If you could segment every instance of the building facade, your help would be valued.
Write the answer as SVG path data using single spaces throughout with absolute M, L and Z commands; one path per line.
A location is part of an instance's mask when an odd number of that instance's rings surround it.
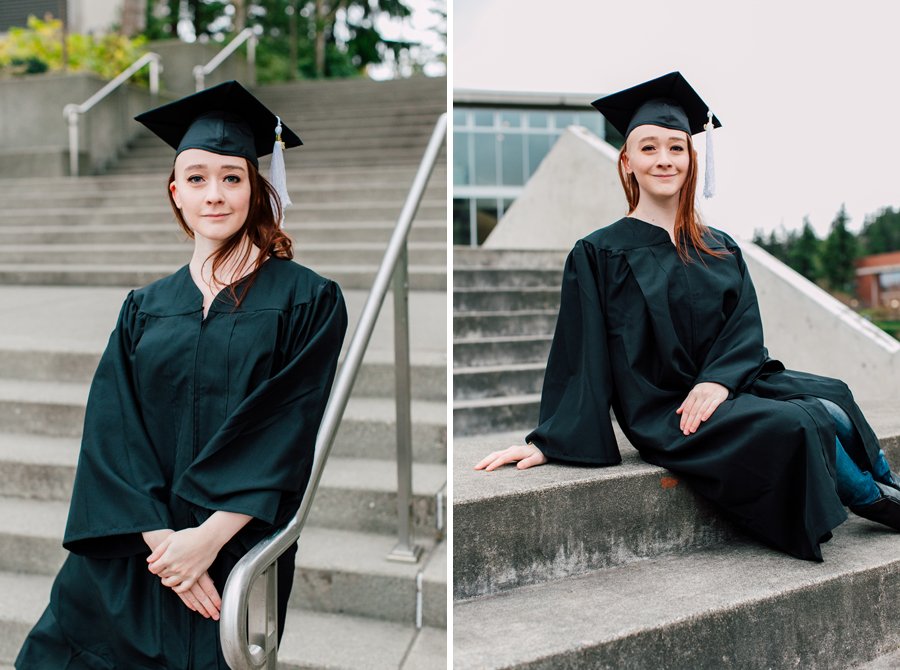
M 872 255 L 861 258 L 856 261 L 856 279 L 857 297 L 868 307 L 881 307 L 890 309 L 895 311 L 900 310 L 900 251 Z
M 622 137 L 589 105 L 594 96 L 582 94 L 553 94 L 513 93 L 457 90 L 454 94 L 453 129 L 453 239 L 455 245 L 476 246 L 481 245 L 504 213 L 521 193 L 525 184 L 565 129 L 572 125 L 580 125 L 617 147 L 622 145 Z

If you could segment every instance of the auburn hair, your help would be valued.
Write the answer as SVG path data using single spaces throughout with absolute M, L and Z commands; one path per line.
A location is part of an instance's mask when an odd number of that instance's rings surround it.
M 729 255 L 719 251 L 713 250 L 704 242 L 704 235 L 709 229 L 703 224 L 695 206 L 697 175 L 697 159 L 690 134 L 686 133 L 689 164 L 687 176 L 680 190 L 675 220 L 674 233 L 677 251 L 681 259 L 686 263 L 692 262 L 688 249 L 688 243 L 698 251 L 719 258 Z M 627 199 L 629 214 L 636 209 L 640 196 L 640 188 L 634 173 L 626 173 L 624 162 L 627 146 L 627 139 L 619 152 L 618 173 Z
M 276 190 L 251 162 L 247 161 L 248 178 L 251 190 L 248 214 L 244 224 L 203 262 L 212 262 L 212 282 L 221 283 L 216 274 L 232 258 L 238 261 L 235 267 L 245 267 L 251 252 L 251 244 L 244 244 L 245 239 L 261 250 L 253 265 L 253 269 L 244 277 L 226 286 L 237 308 L 254 282 L 258 270 L 268 257 L 272 256 L 289 260 L 293 259 L 292 241 L 281 229 L 282 206 Z M 190 239 L 194 239 L 194 233 L 185 220 L 181 211 L 176 205 L 173 194 L 168 186 L 175 181 L 175 170 L 173 166 L 167 185 L 169 201 L 179 225 Z M 236 291 L 235 284 L 244 279 L 248 279 L 240 295 Z M 241 246 L 244 250 L 238 260 Z

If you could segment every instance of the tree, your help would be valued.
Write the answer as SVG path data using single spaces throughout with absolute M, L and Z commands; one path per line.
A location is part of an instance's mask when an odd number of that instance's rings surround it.
M 810 222 L 808 217 L 804 217 L 802 230 L 799 235 L 795 235 L 793 243 L 790 247 L 788 258 L 788 265 L 811 281 L 815 281 L 819 278 L 818 261 L 820 243 Z
M 855 276 L 854 260 L 856 256 L 857 246 L 856 237 L 846 228 L 849 221 L 844 204 L 842 205 L 832 224 L 830 232 L 824 243 L 821 259 L 822 263 L 822 273 L 832 291 L 852 292 Z
M 883 253 L 900 250 L 900 209 L 895 210 L 888 207 L 881 210 L 871 218 L 867 218 L 860 233 L 860 253 L 864 255 Z

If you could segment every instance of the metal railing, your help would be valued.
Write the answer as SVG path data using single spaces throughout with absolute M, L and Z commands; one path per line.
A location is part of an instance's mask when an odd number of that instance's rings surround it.
M 79 116 L 84 114 L 105 98 L 145 66 L 149 64 L 150 90 L 151 95 L 155 100 L 159 91 L 159 76 L 162 69 L 160 55 L 150 52 L 141 57 L 82 104 L 69 103 L 64 107 L 63 114 L 68 121 L 69 135 L 69 172 L 71 176 L 79 176 Z
M 254 86 L 256 81 L 255 56 L 259 33 L 262 29 L 258 26 L 245 28 L 233 40 L 205 65 L 196 65 L 193 69 L 193 74 L 195 81 L 195 90 L 199 92 L 205 88 L 205 78 L 219 66 L 245 42 L 247 42 L 247 59 L 249 70 L 247 81 L 248 85 Z
M 225 658 L 231 670 L 275 670 L 277 661 L 277 573 L 275 563 L 279 556 L 298 539 L 305 523 L 360 366 L 393 275 L 396 384 L 397 388 L 398 500 L 399 541 L 389 557 L 415 561 L 422 550 L 413 544 L 413 522 L 411 510 L 411 436 L 409 375 L 407 238 L 425 188 L 446 135 L 447 115 L 443 113 L 436 124 L 389 242 L 330 396 L 317 437 L 311 476 L 297 514 L 284 528 L 258 543 L 234 567 L 225 585 L 220 616 L 220 637 Z

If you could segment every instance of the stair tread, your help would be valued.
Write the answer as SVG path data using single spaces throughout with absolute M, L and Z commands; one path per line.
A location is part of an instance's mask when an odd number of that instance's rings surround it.
M 385 557 L 396 544 L 396 536 L 359 531 L 343 530 L 309 525 L 302 532 L 296 563 L 299 568 L 327 571 L 337 571 L 413 579 L 425 565 L 426 579 L 433 582 L 446 584 L 446 547 L 434 549 L 432 541 L 421 538 L 416 539 L 429 552 L 426 563 L 411 564 L 386 560 Z M 0 533 L 61 542 L 68 512 L 69 502 L 30 500 L 0 496 Z M 435 560 L 438 567 L 430 568 Z M 444 571 L 439 569 L 443 560 Z
M 0 401 L 10 401 L 86 405 L 90 384 L 77 382 L 41 381 L 0 378 Z M 344 416 L 358 420 L 381 420 L 387 417 L 393 418 L 395 411 L 394 399 L 350 397 Z M 446 422 L 446 403 L 439 401 L 419 400 L 413 399 L 412 404 L 412 414 L 414 422 L 441 424 Z
M 825 563 L 804 562 L 752 542 L 736 542 L 723 546 L 653 558 L 576 577 L 519 588 L 498 595 L 456 603 L 454 623 L 455 668 L 508 667 L 580 648 L 602 645 L 616 640 L 659 630 L 673 624 L 697 618 L 714 618 L 734 609 L 776 599 L 781 595 L 874 570 L 900 571 L 899 539 L 896 532 L 855 517 L 835 530 L 834 538 L 823 547 Z M 503 622 L 504 635 L 497 636 L 495 622 Z M 534 624 L 553 621 L 553 627 Z
M 522 395 L 460 400 L 455 400 L 453 404 L 454 410 L 461 409 L 486 408 L 491 407 L 501 407 L 533 403 L 540 401 L 540 394 L 526 394 Z
M 289 608 L 286 617 L 286 630 L 279 652 L 279 662 L 307 667 L 338 668 L 399 668 L 422 632 L 410 625 L 350 615 L 307 611 Z M 49 601 L 52 577 L 0 572 L 0 623 L 33 624 L 40 616 Z M 446 630 L 432 627 L 424 629 L 428 644 L 422 646 L 417 662 L 432 663 L 431 667 L 443 667 L 446 662 L 446 648 L 441 648 L 440 641 L 446 639 Z

